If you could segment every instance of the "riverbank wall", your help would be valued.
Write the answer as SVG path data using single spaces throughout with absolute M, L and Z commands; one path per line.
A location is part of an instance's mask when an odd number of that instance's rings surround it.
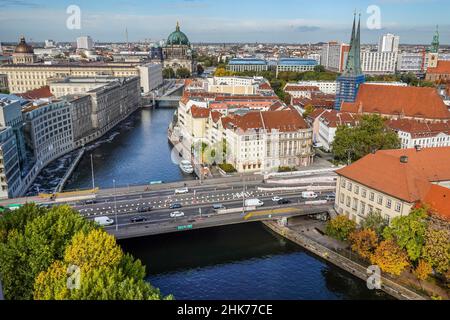
M 262 223 L 274 232 L 295 243 L 317 256 L 333 264 L 366 282 L 371 275 L 367 273 L 367 267 L 362 265 L 339 254 L 311 239 L 293 230 L 274 221 L 266 221 Z M 381 290 L 393 297 L 399 300 L 426 300 L 426 297 L 422 296 L 403 286 L 381 275 Z

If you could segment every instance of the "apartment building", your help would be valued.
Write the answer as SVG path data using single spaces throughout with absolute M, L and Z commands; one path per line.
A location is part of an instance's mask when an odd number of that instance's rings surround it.
M 325 67 L 325 69 L 336 72 L 343 72 L 344 70 L 350 48 L 349 45 L 336 42 L 330 42 L 323 45 L 321 52 L 321 57 L 320 61 L 321 65 Z
M 361 51 L 361 64 L 362 70 L 364 74 L 372 75 L 383 74 L 395 74 L 396 70 L 397 70 L 398 52 L 383 52 Z
M 318 138 L 317 143 L 321 146 L 328 152 L 332 150 L 332 144 L 334 141 L 338 127 L 343 126 L 347 126 L 354 127 L 358 122 L 358 117 L 353 114 L 344 112 L 340 112 L 336 110 L 327 110 L 322 113 L 318 119 L 319 124 L 318 127 L 318 131 L 316 135 Z
M 364 221 L 370 212 L 377 212 L 389 222 L 396 217 L 408 215 L 413 207 L 417 204 L 422 203 L 429 205 L 437 210 L 442 209 L 442 204 L 448 203 L 447 199 L 450 194 L 450 167 L 447 162 L 450 157 L 450 147 L 437 148 L 392 150 L 379 151 L 369 155 L 347 167 L 336 171 L 338 175 L 337 183 L 335 209 L 339 213 L 347 216 L 359 224 Z

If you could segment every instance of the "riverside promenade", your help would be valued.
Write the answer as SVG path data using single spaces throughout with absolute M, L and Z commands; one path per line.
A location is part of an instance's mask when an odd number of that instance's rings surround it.
M 301 246 L 305 249 L 318 256 L 350 273 L 364 281 L 367 281 L 370 275 L 367 272 L 367 266 L 363 265 L 340 254 L 299 231 L 287 226 L 283 226 L 274 221 L 265 221 L 263 224 L 276 233 Z M 381 290 L 393 297 L 400 300 L 427 300 L 428 298 L 417 293 L 396 282 L 395 282 L 383 275 L 381 275 Z

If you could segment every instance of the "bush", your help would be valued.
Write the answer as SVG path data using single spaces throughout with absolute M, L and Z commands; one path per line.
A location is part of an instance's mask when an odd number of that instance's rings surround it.
M 226 163 L 222 164 L 219 164 L 219 168 L 223 170 L 224 172 L 229 173 L 234 173 L 238 171 L 234 168 L 234 166 L 233 165 Z
M 285 166 L 281 166 L 278 168 L 278 172 L 282 173 L 283 172 L 291 172 L 296 171 L 296 167 L 289 167 Z

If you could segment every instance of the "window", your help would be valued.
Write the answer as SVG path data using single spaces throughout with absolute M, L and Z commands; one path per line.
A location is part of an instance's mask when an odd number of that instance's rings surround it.
M 400 212 L 401 210 L 401 204 L 398 202 L 396 202 L 395 206 L 395 210 L 396 212 Z
M 369 200 L 371 201 L 375 201 L 374 200 L 375 195 L 372 191 L 369 196 Z
M 392 206 L 392 201 L 389 199 L 387 199 L 386 203 L 386 207 L 390 209 Z
M 347 187 L 348 191 L 350 191 L 352 190 L 352 184 L 350 181 L 348 184 L 348 189 Z
M 355 186 L 355 194 L 359 194 L 359 186 Z
M 346 201 L 346 206 L 349 207 L 350 207 L 351 202 L 351 198 L 347 196 Z
M 340 196 L 340 203 L 343 204 L 344 204 L 345 200 L 345 197 L 343 193 L 341 193 Z
M 360 215 L 364 216 L 365 212 L 365 203 L 363 202 L 361 202 L 360 207 Z
M 366 196 L 367 190 L 363 188 L 362 190 L 362 194 L 361 194 L 364 199 Z
M 357 211 L 358 203 L 358 199 L 354 198 L 353 200 L 353 204 L 352 209 L 355 211 Z
M 382 205 L 383 201 L 383 197 L 379 195 L 377 199 L 377 203 L 380 205 Z

